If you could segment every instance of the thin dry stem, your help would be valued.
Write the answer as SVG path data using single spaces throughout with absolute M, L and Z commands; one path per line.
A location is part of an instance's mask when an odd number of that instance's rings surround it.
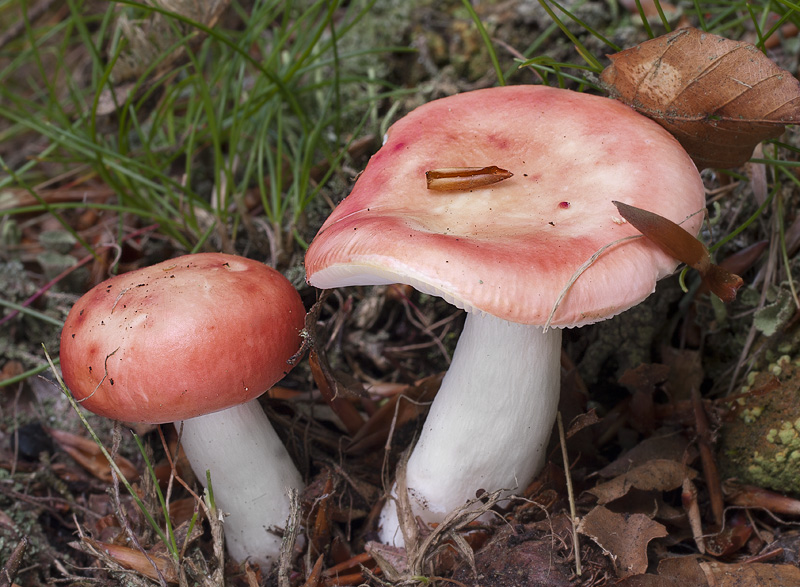
M 577 515 L 570 469 L 570 465 L 566 445 L 566 439 L 561 412 L 557 412 L 557 424 L 564 468 L 570 509 L 570 517 L 572 528 L 576 575 L 580 577 L 582 574 L 579 538 L 577 528 Z

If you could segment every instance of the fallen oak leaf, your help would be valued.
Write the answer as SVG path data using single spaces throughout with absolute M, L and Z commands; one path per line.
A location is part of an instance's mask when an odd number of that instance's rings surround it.
M 612 559 L 618 576 L 624 578 L 644 573 L 648 567 L 647 549 L 649 542 L 655 538 L 662 538 L 668 535 L 666 527 L 642 514 L 634 514 L 627 516 L 613 512 L 602 506 L 597 506 L 581 519 L 577 531 L 590 538 Z
M 766 139 L 779 136 L 786 125 L 800 123 L 800 83 L 788 72 L 780 68 L 753 45 L 728 39 L 688 27 L 651 40 L 610 56 L 612 64 L 601 73 L 601 81 L 609 94 L 659 123 L 677 138 L 699 169 L 710 167 L 727 168 L 739 166 L 749 160 L 756 145 Z
M 653 459 L 633 468 L 609 481 L 598 484 L 594 487 L 586 490 L 586 492 L 596 497 L 601 506 L 626 495 L 630 490 L 635 489 L 646 491 L 670 491 L 682 486 L 685 478 L 694 479 L 697 475 L 696 471 L 681 463 L 665 459 Z
M 739 288 L 743 285 L 743 280 L 738 276 L 711 262 L 710 254 L 702 243 L 677 224 L 655 213 L 620 202 L 612 201 L 623 218 L 668 254 L 695 269 L 699 272 L 704 285 L 725 302 L 733 301 Z
M 615 460 L 598 471 L 601 478 L 612 478 L 623 474 L 641 465 L 654 460 L 671 460 L 677 462 L 691 462 L 696 454 L 683 434 L 667 428 L 657 432 L 654 436 L 644 439 L 629 450 L 621 455 Z

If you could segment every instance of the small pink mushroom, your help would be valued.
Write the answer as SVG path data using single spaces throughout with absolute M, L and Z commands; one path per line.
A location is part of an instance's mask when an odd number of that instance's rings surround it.
M 64 381 L 84 408 L 100 415 L 120 421 L 183 424 L 182 445 L 198 478 L 204 483 L 209 469 L 219 510 L 227 513 L 224 526 L 228 551 L 237 562 L 248 558 L 267 565 L 277 557 L 281 541 L 270 529 L 284 524 L 289 514 L 288 488 L 302 489 L 302 478 L 256 400 L 292 368 L 288 361 L 298 349 L 306 312 L 297 292 L 280 273 L 256 261 L 229 255 L 209 253 L 183 256 L 111 278 L 88 291 L 73 307 L 62 330 L 60 356 Z

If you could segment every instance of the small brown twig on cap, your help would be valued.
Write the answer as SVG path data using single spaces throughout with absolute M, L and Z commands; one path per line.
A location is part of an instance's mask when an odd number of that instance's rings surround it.
M 427 189 L 435 191 L 466 191 L 483 187 L 494 184 L 512 177 L 513 173 L 495 166 L 485 167 L 443 168 L 426 171 Z

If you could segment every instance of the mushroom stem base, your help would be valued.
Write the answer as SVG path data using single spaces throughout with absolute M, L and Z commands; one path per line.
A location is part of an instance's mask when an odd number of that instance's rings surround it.
M 474 498 L 478 490 L 494 491 L 502 489 L 511 492 L 522 489 L 543 466 L 547 445 L 555 419 L 560 391 L 560 360 L 561 330 L 512 323 L 492 316 L 469 313 L 452 361 L 428 416 L 418 442 L 409 459 L 406 471 L 406 483 L 414 516 L 419 516 L 426 522 L 441 522 L 447 514 Z M 389 499 L 381 515 L 381 540 L 401 547 L 404 543 L 398 520 L 395 500 Z
M 289 502 L 287 492 L 289 488 L 303 489 L 302 478 L 257 400 L 253 400 L 235 407 L 184 421 L 181 443 L 196 476 L 206 486 L 206 470 L 211 471 L 211 480 L 217 509 L 225 514 L 224 529 L 228 552 L 235 561 L 241 562 L 248 558 L 258 563 L 266 570 L 279 554 L 281 538 L 269 530 L 284 526 L 289 514 Z M 181 422 L 175 422 L 176 428 L 181 429 Z

